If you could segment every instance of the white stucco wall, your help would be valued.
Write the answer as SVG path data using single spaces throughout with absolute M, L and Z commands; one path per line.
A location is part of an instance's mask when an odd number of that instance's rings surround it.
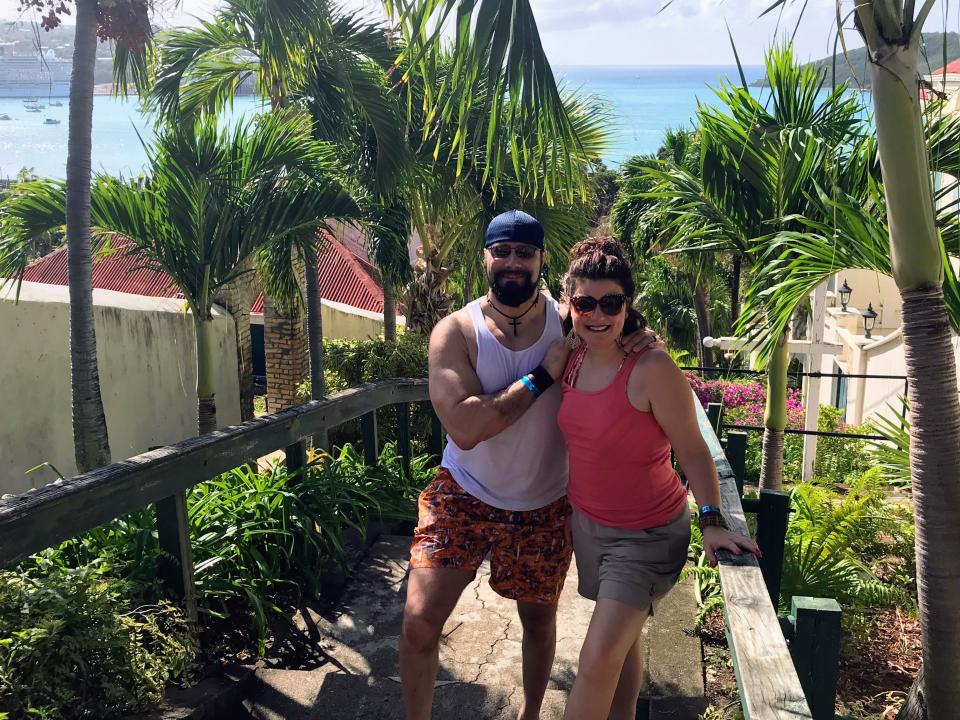
M 196 352 L 192 318 L 181 300 L 152 298 L 95 289 L 94 296 L 99 374 L 113 460 L 119 460 L 142 452 L 153 446 L 164 445 L 197 435 Z M 20 492 L 56 479 L 54 472 L 46 468 L 27 476 L 25 470 L 48 461 L 67 477 L 75 473 L 71 411 L 68 291 L 67 287 L 24 282 L 18 304 L 14 304 L 15 289 L 9 285 L 0 292 L 0 384 L 4 399 L 4 415 L 0 437 L 0 494 Z M 228 314 L 215 309 L 219 362 L 216 397 L 220 427 L 240 422 L 234 321 Z
M 321 305 L 321 314 L 323 326 L 323 336 L 327 339 L 357 340 L 378 337 L 383 335 L 383 315 L 367 311 L 345 304 L 323 299 Z M 251 315 L 251 323 L 263 325 L 263 314 Z M 405 324 L 405 317 L 397 316 L 397 327 L 402 328 Z

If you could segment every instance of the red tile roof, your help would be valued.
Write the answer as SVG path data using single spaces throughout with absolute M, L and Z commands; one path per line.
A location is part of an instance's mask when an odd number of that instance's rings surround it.
M 948 74 L 960 74 L 960 58 L 958 58 L 949 63 L 945 66 L 932 71 L 930 74 L 931 79 L 932 79 L 939 75 Z
M 104 258 L 94 259 L 92 271 L 93 288 L 97 288 L 153 297 L 183 297 L 177 287 L 172 285 L 170 277 L 163 271 L 143 267 L 143 259 L 128 253 L 132 243 L 122 237 L 112 242 L 113 252 Z M 68 285 L 67 249 L 65 245 L 49 254 L 36 260 L 27 267 L 24 273 L 24 280 L 41 283 L 59 285 Z
M 383 313 L 383 293 L 375 270 L 368 260 L 360 238 L 345 237 L 345 245 L 330 240 L 319 249 L 318 266 L 320 281 L 320 297 L 375 313 Z M 182 297 L 178 289 L 172 285 L 169 276 L 161 271 L 142 267 L 142 259 L 128 253 L 130 242 L 122 239 L 113 242 L 114 252 L 108 256 L 95 261 L 93 267 L 93 287 L 140 295 L 159 297 Z M 23 278 L 29 281 L 60 285 L 67 285 L 67 248 L 63 247 L 29 264 Z M 260 293 L 252 303 L 251 312 L 257 314 L 263 313 L 263 297 Z

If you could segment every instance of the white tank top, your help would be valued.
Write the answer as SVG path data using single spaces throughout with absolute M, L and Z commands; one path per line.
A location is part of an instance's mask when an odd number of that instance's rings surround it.
M 471 450 L 462 450 L 448 435 L 442 463 L 461 487 L 476 498 L 494 507 L 515 511 L 533 510 L 547 505 L 565 494 L 568 475 L 567 453 L 564 439 L 556 421 L 562 398 L 560 383 L 555 383 L 514 423 L 497 435 L 481 442 Z M 480 307 L 481 297 L 466 306 L 475 330 L 477 345 L 476 371 L 485 394 L 499 392 L 541 363 L 551 342 L 563 337 L 560 317 L 555 301 L 542 295 L 547 304 L 545 328 L 539 340 L 526 350 L 513 351 L 503 346 L 488 329 Z

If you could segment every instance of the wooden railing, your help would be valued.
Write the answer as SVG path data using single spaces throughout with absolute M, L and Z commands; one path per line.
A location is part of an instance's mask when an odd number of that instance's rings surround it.
M 367 463 L 376 462 L 377 409 L 391 405 L 400 405 L 398 435 L 403 462 L 409 467 L 410 453 L 409 403 L 428 401 L 426 379 L 390 379 L 348 390 L 326 398 L 142 454 L 66 480 L 0 500 L 0 567 L 9 567 L 36 552 L 155 503 L 161 547 L 176 561 L 167 580 L 181 592 L 189 609 L 193 599 L 192 570 L 185 498 L 185 490 L 233 468 L 284 447 L 288 466 L 295 469 L 305 463 L 304 439 L 353 419 L 360 417 Z M 725 600 L 727 633 L 746 719 L 769 720 L 812 718 L 771 599 L 771 591 L 754 556 L 720 553 L 720 579 Z M 699 423 L 718 468 L 725 516 L 731 527 L 742 534 L 748 531 L 736 478 L 708 416 L 699 409 Z M 434 416 L 431 448 L 439 452 L 442 440 L 442 429 Z
M 194 609 L 192 570 L 184 491 L 217 475 L 282 448 L 286 449 L 287 465 L 294 469 L 305 463 L 304 438 L 361 416 L 365 435 L 370 438 L 364 449 L 367 462 L 376 462 L 376 410 L 389 405 L 400 404 L 400 450 L 405 466 L 410 467 L 409 403 L 428 401 L 426 379 L 390 379 L 347 390 L 326 399 L 312 402 L 152 451 L 0 501 L 0 567 L 9 567 L 32 554 L 156 502 L 157 527 L 161 547 L 172 561 L 163 571 L 173 591 L 184 597 L 188 610 Z M 432 445 L 439 448 L 439 439 L 435 434 Z
M 804 693 L 757 558 L 749 552 L 739 556 L 720 551 L 718 558 L 721 585 L 723 594 L 728 645 L 735 669 L 744 717 L 748 720 L 778 720 L 812 718 Z M 701 432 L 709 447 L 718 471 L 721 489 L 723 513 L 731 530 L 749 536 L 736 475 L 714 430 L 715 425 L 697 401 L 698 419 Z

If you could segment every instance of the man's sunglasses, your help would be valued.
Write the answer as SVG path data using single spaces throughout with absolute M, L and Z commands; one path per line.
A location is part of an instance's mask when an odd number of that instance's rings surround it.
M 604 314 L 610 316 L 618 314 L 622 309 L 626 301 L 626 296 L 623 294 L 608 294 L 599 299 L 584 295 L 580 295 L 570 298 L 570 304 L 580 313 L 584 314 L 592 312 L 598 305 Z
M 501 244 L 497 244 L 488 248 L 493 257 L 499 259 L 508 259 L 513 253 L 519 260 L 528 260 L 533 258 L 537 252 L 537 248 L 530 245 L 525 245 L 509 246 Z

